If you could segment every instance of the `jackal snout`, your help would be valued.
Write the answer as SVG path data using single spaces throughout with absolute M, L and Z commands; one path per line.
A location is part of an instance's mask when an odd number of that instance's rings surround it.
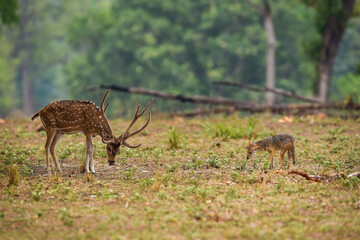
M 257 143 L 251 143 L 249 140 L 249 143 L 247 151 L 247 160 L 249 160 L 253 154 L 257 149 L 259 149 L 259 147 L 257 145 Z

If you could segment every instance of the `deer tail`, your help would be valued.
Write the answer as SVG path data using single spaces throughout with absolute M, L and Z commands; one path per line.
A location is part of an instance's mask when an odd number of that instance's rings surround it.
M 40 113 L 40 111 L 36 113 L 32 116 L 31 120 L 33 120 L 39 117 Z

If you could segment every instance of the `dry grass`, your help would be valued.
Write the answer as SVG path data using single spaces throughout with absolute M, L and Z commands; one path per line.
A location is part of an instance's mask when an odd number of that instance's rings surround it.
M 8 171 L 9 179 L 8 186 L 18 186 L 19 182 L 19 173 L 18 168 L 16 164 L 13 164 L 8 167 Z
M 311 238 L 326 239 L 356 239 L 360 234 L 360 195 L 358 179 L 342 179 L 327 183 L 310 182 L 301 177 L 286 174 L 286 165 L 283 170 L 267 170 L 268 154 L 259 152 L 247 163 L 246 158 L 246 145 L 249 137 L 257 140 L 269 134 L 286 133 L 295 136 L 297 164 L 290 169 L 321 175 L 330 175 L 341 172 L 348 173 L 360 170 L 360 125 L 358 121 L 330 118 L 320 120 L 313 117 L 305 118 L 295 118 L 293 123 L 278 124 L 278 117 L 260 116 L 256 118 L 239 118 L 235 115 L 227 117 L 218 116 L 204 119 L 153 119 L 146 134 L 135 137 L 131 140 L 133 144 L 142 143 L 139 149 L 122 149 L 115 166 L 108 166 L 105 147 L 99 138 L 95 138 L 95 175 L 88 176 L 80 172 L 81 161 L 85 158 L 85 140 L 82 135 L 64 136 L 58 145 L 57 151 L 64 173 L 55 180 L 47 175 L 44 158 L 45 135 L 35 132 L 37 123 L 23 120 L 9 121 L 0 127 L 0 239 L 164 239 L 284 239 L 307 239 Z M 21 176 L 18 186 L 9 187 L 8 167 L 16 163 Z M 178 148 L 170 148 L 169 128 L 174 126 L 182 132 Z M 117 134 L 127 126 L 127 121 L 117 120 L 111 123 Z M 276 167 L 280 164 L 279 157 L 276 153 Z

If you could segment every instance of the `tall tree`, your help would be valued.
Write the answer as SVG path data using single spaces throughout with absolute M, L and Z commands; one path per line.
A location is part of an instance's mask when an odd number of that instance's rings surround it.
M 267 88 L 275 88 L 276 74 L 276 37 L 274 28 L 274 24 L 270 4 L 268 0 L 263 0 L 263 6 L 258 5 L 250 1 L 252 0 L 247 0 L 247 3 L 254 8 L 258 10 L 263 14 L 264 22 L 264 26 L 266 34 L 267 45 L 266 66 L 266 75 L 265 77 L 266 81 L 265 83 Z M 276 97 L 273 92 L 266 92 L 266 104 L 270 106 L 275 103 Z
M 30 79 L 31 52 L 30 39 L 30 28 L 29 24 L 33 17 L 34 13 L 31 7 L 32 1 L 30 0 L 22 0 L 20 6 L 20 14 L 21 18 L 19 28 L 19 51 L 21 52 L 20 75 L 21 80 L 22 84 L 23 108 L 24 114 L 27 116 L 31 115 L 34 111 L 34 107 L 35 105 L 34 101 L 33 86 Z
M 352 14 L 354 8 L 355 0 L 302 0 L 306 4 L 314 8 L 316 12 L 316 21 L 317 31 L 321 34 L 321 39 L 315 39 L 310 49 L 311 53 L 310 54 L 317 60 L 317 77 L 315 91 L 316 96 L 320 98 L 321 101 L 326 102 L 328 98 L 331 82 L 331 76 L 333 71 L 333 67 L 336 55 L 343 35 L 347 25 L 348 21 Z
M 266 73 L 266 87 L 271 88 L 275 88 L 275 81 L 276 77 L 275 73 L 276 59 L 276 40 L 273 21 L 271 10 L 271 8 L 268 0 L 264 0 L 264 24 L 267 37 L 267 50 Z M 267 105 L 273 105 L 275 102 L 275 94 L 271 92 L 267 92 L 266 95 L 266 101 Z

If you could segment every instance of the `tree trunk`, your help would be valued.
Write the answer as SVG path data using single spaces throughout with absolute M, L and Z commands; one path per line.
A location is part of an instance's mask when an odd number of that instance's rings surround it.
M 338 14 L 330 17 L 329 21 L 322 34 L 322 39 L 323 45 L 320 54 L 320 58 L 317 65 L 318 76 L 316 94 L 319 99 L 323 102 L 326 102 L 328 97 L 331 84 L 331 76 L 333 71 L 333 67 L 336 55 L 343 35 L 348 21 L 351 16 L 354 6 L 355 0 L 341 0 L 342 4 L 342 8 Z
M 29 48 L 28 44 L 25 43 L 25 45 L 22 50 L 23 51 L 23 55 L 21 71 L 22 85 L 23 105 L 23 109 L 25 116 L 29 116 L 34 113 L 34 105 L 32 89 L 30 81 L 30 65 L 29 67 L 30 61 L 30 55 Z M 26 41 L 26 39 L 23 40 Z
M 20 76 L 22 84 L 23 109 L 25 116 L 30 116 L 34 111 L 34 100 L 32 90 L 30 75 L 30 55 L 31 55 L 30 51 L 29 40 L 28 25 L 31 17 L 30 2 L 28 1 L 22 1 L 20 5 L 20 13 L 21 17 L 20 26 L 20 35 L 19 35 L 21 43 L 20 51 L 21 53 Z
M 267 38 L 267 59 L 266 64 L 267 62 L 266 73 L 266 87 L 269 88 L 275 88 L 275 57 L 276 51 L 275 47 L 276 41 L 271 10 L 268 0 L 264 0 L 264 22 Z M 266 102 L 269 107 L 275 103 L 275 94 L 271 92 L 266 92 Z

